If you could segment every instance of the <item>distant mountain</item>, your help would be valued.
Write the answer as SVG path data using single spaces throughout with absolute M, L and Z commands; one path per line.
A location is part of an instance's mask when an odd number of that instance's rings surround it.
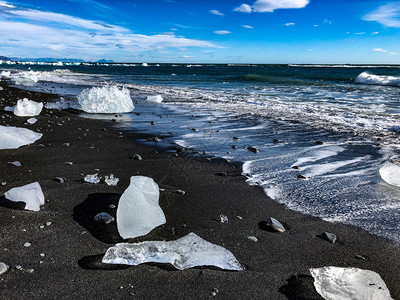
M 64 62 L 85 62 L 85 60 L 72 58 L 73 59 L 69 58 L 23 58 L 13 57 L 12 59 L 16 61 L 21 61 L 40 62 L 47 62 L 52 63 L 61 61 Z
M 112 60 L 102 59 L 95 62 L 99 63 L 116 63 Z
M 7 57 L 3 56 L 0 56 L 0 60 L 5 61 L 11 61 L 11 59 Z

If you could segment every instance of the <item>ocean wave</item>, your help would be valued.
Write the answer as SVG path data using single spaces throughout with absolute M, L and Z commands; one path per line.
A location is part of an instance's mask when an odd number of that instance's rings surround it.
M 367 72 L 363 72 L 357 77 L 355 81 L 356 83 L 372 85 L 392 86 L 396 87 L 400 87 L 400 77 L 394 76 L 377 75 L 371 74 Z

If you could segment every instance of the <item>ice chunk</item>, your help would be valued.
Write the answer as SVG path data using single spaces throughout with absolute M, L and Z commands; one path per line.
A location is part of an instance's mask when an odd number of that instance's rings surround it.
M 375 272 L 368 270 L 364 270 L 356 268 L 344 268 L 328 266 L 329 267 L 310 269 L 310 273 L 314 278 L 314 285 L 318 293 L 325 299 L 346 300 L 350 299 L 355 300 L 387 300 L 392 299 L 390 293 L 381 277 Z
M 112 186 L 116 186 L 119 181 L 119 178 L 114 177 L 114 175 L 112 174 L 109 176 L 105 176 L 105 180 L 104 180 L 107 185 Z
M 35 124 L 37 121 L 37 119 L 35 118 L 29 118 L 27 121 L 27 123 L 31 124 Z
M 392 185 L 400 187 L 400 166 L 391 162 L 386 162 L 384 166 L 380 168 L 379 172 L 382 179 L 389 184 Z
M 161 103 L 163 101 L 163 97 L 160 95 L 157 95 L 153 96 L 147 96 L 147 102 L 156 103 Z
M 25 145 L 33 143 L 42 137 L 43 134 L 32 131 L 28 129 L 16 127 L 8 127 L 0 125 L 0 149 L 15 149 Z
M 2 89 L 4 88 L 0 86 L 0 91 L 4 90 Z
M 12 189 L 8 191 L 4 194 L 6 198 L 12 201 L 17 202 L 26 202 L 25 210 L 40 211 L 40 205 L 44 205 L 44 196 L 41 188 L 38 182 L 35 182 L 21 187 L 17 187 Z
M 43 103 L 42 102 L 38 102 L 32 101 L 26 98 L 17 101 L 17 105 L 14 108 L 14 115 L 22 117 L 29 116 L 35 116 L 39 115 L 43 107 Z
M 125 88 L 120 89 L 116 86 L 104 86 L 102 87 L 94 87 L 90 89 L 86 89 L 81 92 L 78 96 L 79 103 L 83 111 L 90 113 L 119 113 L 130 112 L 135 108 L 131 99 L 129 90 Z
M 182 270 L 199 266 L 214 266 L 222 269 L 239 271 L 244 269 L 243 268 L 232 253 L 223 247 L 213 244 L 205 240 L 193 233 L 189 233 L 188 235 L 177 240 L 168 242 L 164 241 L 147 241 L 139 243 L 120 243 L 108 249 L 102 260 L 103 263 L 116 264 L 136 265 L 149 262 L 160 263 L 170 263 L 177 269 Z
M 45 108 L 49 109 L 60 110 L 65 110 L 69 108 L 71 103 L 65 100 L 64 98 L 60 97 L 60 100 L 57 102 L 48 102 L 45 104 Z
M 29 86 L 33 86 L 37 83 L 38 79 L 38 78 L 35 72 L 31 71 L 25 73 L 21 76 L 14 79 L 15 84 L 18 85 Z
M 12 106 L 6 106 L 5 108 L 4 106 L 4 111 L 11 112 L 15 111 L 14 110 L 14 106 L 10 107 Z
M 3 71 L 0 73 L 0 77 L 10 77 L 11 73 L 10 71 Z
M 98 173 L 94 174 L 89 174 L 84 177 L 84 181 L 89 183 L 93 183 L 96 184 L 100 182 L 101 178 L 101 177 L 98 176 Z
M 130 185 L 121 196 L 117 210 L 117 225 L 119 233 L 123 239 L 139 237 L 145 235 L 156 227 L 165 223 L 166 221 L 165 216 L 159 205 L 159 187 L 151 178 L 143 176 L 132 176 L 130 179 Z

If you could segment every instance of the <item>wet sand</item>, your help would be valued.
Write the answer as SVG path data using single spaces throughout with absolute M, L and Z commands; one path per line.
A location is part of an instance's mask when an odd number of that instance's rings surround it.
M 10 271 L 0 276 L 1 299 L 95 299 L 204 299 L 211 296 L 212 289 L 217 289 L 216 297 L 223 299 L 320 299 L 312 284 L 309 269 L 326 266 L 353 267 L 372 270 L 380 274 L 395 299 L 400 299 L 399 276 L 400 246 L 355 227 L 330 223 L 289 210 L 267 197 L 260 187 L 248 185 L 241 173 L 241 165 L 173 151 L 163 151 L 155 146 L 140 144 L 137 139 L 152 137 L 150 123 L 148 135 L 129 133 L 113 129 L 114 122 L 80 118 L 75 111 L 59 111 L 43 109 L 35 125 L 26 124 L 26 119 L 1 110 L 7 105 L 14 105 L 17 100 L 25 97 L 37 101 L 48 101 L 58 96 L 24 91 L 2 85 L 4 89 L 0 94 L 0 125 L 9 125 L 28 128 L 43 133 L 43 137 L 33 144 L 12 150 L 0 150 L 0 182 L 7 182 L 6 186 L 0 186 L 0 195 L 12 188 L 36 181 L 41 185 L 46 201 L 39 212 L 25 211 L 23 203 L 15 204 L 0 196 L 0 260 L 10 266 Z M 105 211 L 115 217 L 116 209 L 110 208 L 110 204 L 118 205 L 119 197 L 128 186 L 130 176 L 141 175 L 152 177 L 162 189 L 160 203 L 168 222 L 146 235 L 127 242 L 151 240 L 174 240 L 193 232 L 205 239 L 230 250 L 244 267 L 245 271 L 235 272 L 203 267 L 179 271 L 167 265 L 147 264 L 132 267 L 102 264 L 101 259 L 107 248 L 122 240 L 117 233 L 116 222 L 105 225 L 97 224 L 92 218 L 99 212 Z M 95 173 L 103 176 L 113 174 L 121 180 L 116 187 L 99 184 L 82 183 L 83 176 Z M 287 229 L 284 233 L 265 231 L 263 224 L 271 216 L 281 221 Z M 333 244 L 316 236 L 325 231 L 336 234 L 339 240 Z M 230 221 L 226 224 L 217 222 L 220 214 L 226 215 Z M 19 160 L 23 166 L 17 167 L 6 163 Z M 65 183 L 55 182 L 54 177 L 65 177 Z M 139 161 L 131 158 L 137 153 L 144 158 Z M 248 236 L 257 236 L 258 242 L 248 240 Z M 186 191 L 184 195 L 176 194 L 177 189 Z M 228 176 L 214 175 L 224 171 Z M 23 247 L 26 242 L 32 243 L 30 247 Z M 363 256 L 365 260 L 356 258 L 357 254 Z

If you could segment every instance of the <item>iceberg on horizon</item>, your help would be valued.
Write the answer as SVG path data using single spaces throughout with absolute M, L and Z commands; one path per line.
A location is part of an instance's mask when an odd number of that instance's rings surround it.
M 14 115 L 21 117 L 23 117 L 30 116 L 30 117 L 39 115 L 42 110 L 43 106 L 43 102 L 36 102 L 25 98 L 17 101 L 17 103 L 13 111 Z
M 102 260 L 103 263 L 114 264 L 137 265 L 150 262 L 159 263 L 169 263 L 179 270 L 182 270 L 199 266 L 214 266 L 221 269 L 238 271 L 243 270 L 243 268 L 233 254 L 228 250 L 222 247 L 209 242 L 205 240 L 193 233 L 190 233 L 186 236 L 174 241 L 146 241 L 138 243 L 120 243 L 108 249 Z
M 365 270 L 351 267 L 347 268 L 328 266 L 327 267 L 310 269 L 310 272 L 314 279 L 314 285 L 317 291 L 324 299 L 331 300 L 345 300 L 349 299 L 356 300 L 391 300 L 390 292 L 382 279 L 378 273 L 369 270 Z
M 124 192 L 120 198 L 117 210 L 117 225 L 120 236 L 125 239 L 132 238 L 145 235 L 156 227 L 165 223 L 166 219 L 164 213 L 159 205 L 159 187 L 152 178 L 141 176 L 132 176 L 130 179 L 130 185 Z
M 44 205 L 45 201 L 43 192 L 39 183 L 35 182 L 30 184 L 19 187 L 13 188 L 5 193 L 4 196 L 11 201 L 16 202 L 25 202 L 26 204 L 25 209 L 33 211 L 40 211 L 40 205 Z
M 82 110 L 88 113 L 120 113 L 131 112 L 134 108 L 132 100 L 130 96 L 130 91 L 125 88 L 120 89 L 118 86 L 107 86 L 109 85 L 101 87 L 93 87 L 90 89 L 84 89 L 77 97 Z
M 34 143 L 34 142 L 42 137 L 42 134 L 33 131 L 25 128 L 15 127 L 9 127 L 0 125 L 0 149 L 16 149 L 22 146 Z

